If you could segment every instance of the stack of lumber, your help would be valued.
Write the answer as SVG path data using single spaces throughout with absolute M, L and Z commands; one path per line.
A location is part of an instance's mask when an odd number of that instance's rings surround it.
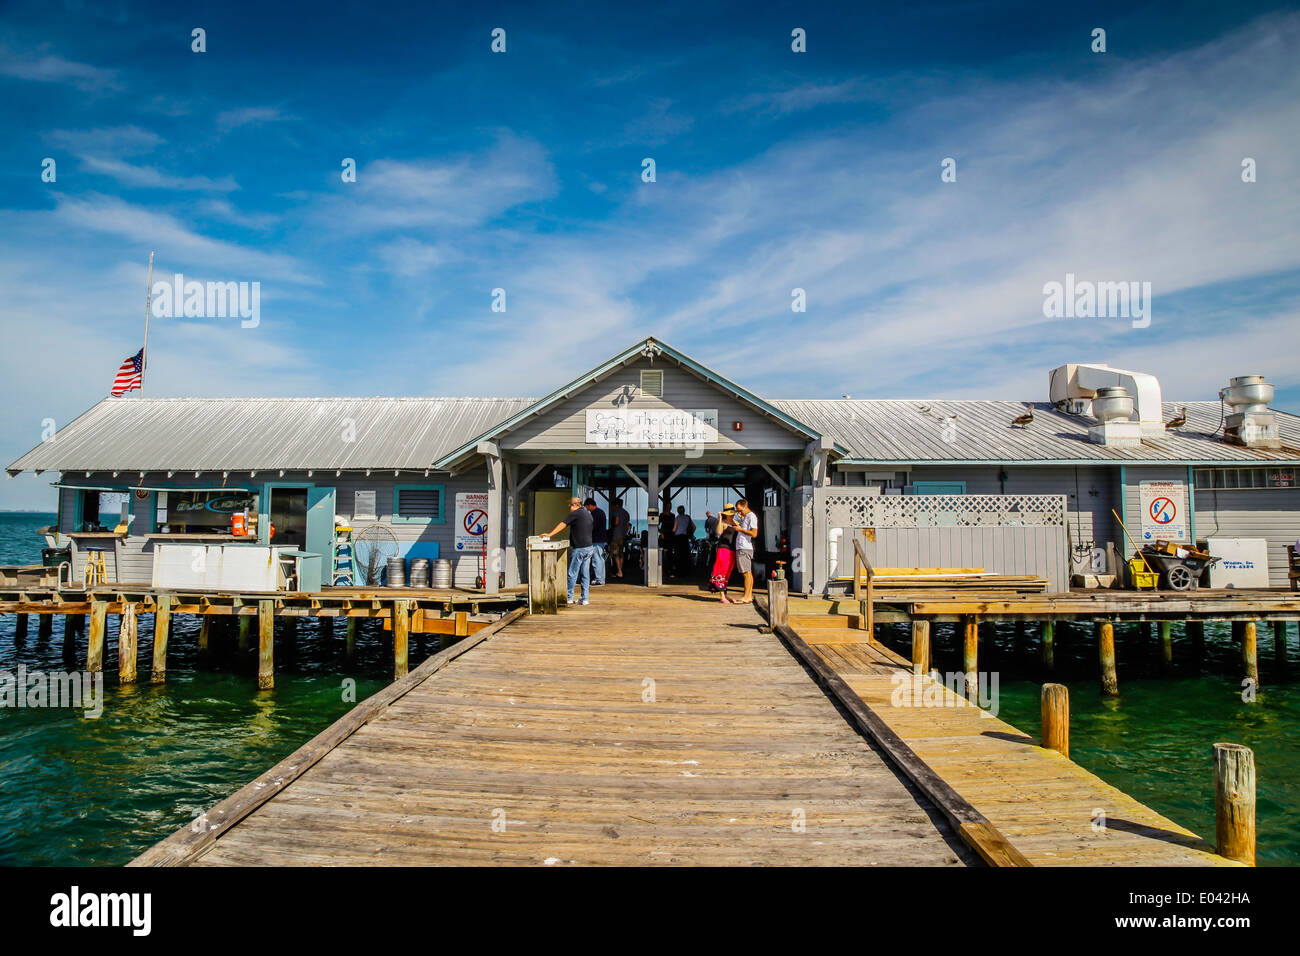
M 909 593 L 916 590 L 947 591 L 957 590 L 1026 593 L 1039 593 L 1048 590 L 1049 580 L 1035 575 L 1004 575 L 988 573 L 982 569 L 962 568 L 882 568 L 876 570 L 870 581 L 876 593 L 905 591 Z M 852 574 L 835 579 L 852 585 Z M 865 587 L 866 577 L 864 572 L 860 577 L 860 583 Z

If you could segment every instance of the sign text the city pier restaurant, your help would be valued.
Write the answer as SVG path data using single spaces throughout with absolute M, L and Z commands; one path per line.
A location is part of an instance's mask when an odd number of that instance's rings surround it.
M 716 409 L 592 409 L 586 409 L 586 429 L 585 442 L 589 444 L 647 447 L 717 443 L 718 439 L 718 413 Z

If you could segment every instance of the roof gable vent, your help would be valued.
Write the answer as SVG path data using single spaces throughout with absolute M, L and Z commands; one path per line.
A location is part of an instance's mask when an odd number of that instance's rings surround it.
M 640 388 L 643 396 L 663 397 L 663 370 L 640 370 Z

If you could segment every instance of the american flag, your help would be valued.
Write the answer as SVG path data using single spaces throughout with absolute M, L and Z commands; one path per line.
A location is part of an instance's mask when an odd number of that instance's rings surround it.
M 118 370 L 111 389 L 111 396 L 119 396 L 131 390 L 141 389 L 142 378 L 143 348 L 133 356 L 126 359 Z

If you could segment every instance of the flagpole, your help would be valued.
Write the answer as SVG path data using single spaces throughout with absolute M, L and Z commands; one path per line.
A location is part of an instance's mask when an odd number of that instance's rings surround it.
M 143 397 L 143 383 L 147 366 L 147 351 L 150 313 L 151 308 L 152 275 L 154 256 L 154 251 L 151 250 L 149 262 L 146 296 L 146 317 L 141 359 L 142 359 L 140 393 L 139 397 Z

